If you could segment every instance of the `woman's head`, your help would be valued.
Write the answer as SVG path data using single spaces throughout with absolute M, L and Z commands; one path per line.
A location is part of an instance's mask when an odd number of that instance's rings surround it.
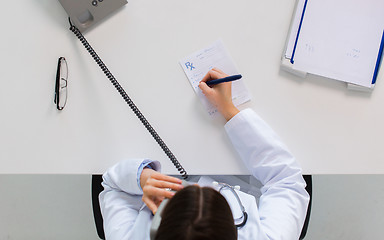
M 175 240 L 198 240 L 210 239 L 233 240 L 237 239 L 237 231 L 230 207 L 225 199 L 220 193 L 213 189 L 208 187 L 200 187 L 195 185 L 193 186 L 189 186 L 181 190 L 169 201 L 164 210 L 162 216 L 162 220 L 155 239 L 158 240 L 166 240 L 170 239 Z

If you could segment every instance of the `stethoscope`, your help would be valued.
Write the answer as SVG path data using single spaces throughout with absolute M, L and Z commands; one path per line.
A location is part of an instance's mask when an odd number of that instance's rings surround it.
M 240 186 L 232 186 L 228 184 L 219 182 L 213 182 L 212 184 L 215 186 L 220 186 L 219 190 L 218 190 L 221 194 L 221 190 L 225 189 L 229 189 L 237 199 L 239 205 L 242 212 L 242 216 L 234 220 L 238 222 L 242 219 L 242 222 L 238 224 L 235 224 L 237 228 L 241 228 L 245 225 L 247 221 L 248 215 L 238 195 L 235 190 L 240 190 Z

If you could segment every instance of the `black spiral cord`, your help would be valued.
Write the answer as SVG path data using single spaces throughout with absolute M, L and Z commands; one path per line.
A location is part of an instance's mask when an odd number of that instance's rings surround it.
M 178 161 L 174 155 L 144 116 L 130 98 L 125 91 L 112 74 L 108 69 L 101 59 L 90 45 L 82 34 L 77 27 L 72 24 L 69 17 L 70 29 L 78 38 L 90 54 L 119 93 L 132 110 L 142 123 L 159 145 L 174 165 L 177 169 L 184 180 L 188 179 L 188 174 Z

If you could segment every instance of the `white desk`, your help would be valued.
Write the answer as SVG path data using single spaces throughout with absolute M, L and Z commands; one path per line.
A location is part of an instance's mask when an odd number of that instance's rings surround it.
M 86 33 L 86 37 L 131 97 L 190 174 L 248 174 L 225 134 L 222 120 L 211 120 L 203 108 L 177 61 L 221 38 L 231 54 L 253 96 L 252 101 L 241 108 L 251 107 L 263 117 L 279 134 L 297 158 L 306 174 L 384 173 L 384 157 L 382 144 L 384 133 L 384 81 L 382 70 L 373 94 L 350 92 L 343 83 L 312 76 L 306 79 L 301 79 L 280 70 L 280 58 L 284 47 L 295 0 L 267 1 L 235 1 L 131 0 L 128 5 L 94 29 Z M 164 173 L 177 173 L 173 166 L 93 61 L 75 36 L 70 32 L 65 11 L 57 0 L 7 1 L 0 17 L 2 28 L 0 43 L 1 62 L 0 67 L 1 84 L 0 93 L 1 122 L 0 149 L 1 173 L 100 173 L 120 159 L 144 157 L 161 160 Z M 65 55 L 69 66 L 69 96 L 66 108 L 61 112 L 57 111 L 53 102 L 57 58 Z

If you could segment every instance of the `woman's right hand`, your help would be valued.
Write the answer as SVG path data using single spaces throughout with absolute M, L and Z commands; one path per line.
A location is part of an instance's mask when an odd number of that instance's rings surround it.
M 171 189 L 177 191 L 183 189 L 182 180 L 169 176 L 165 175 L 153 170 L 148 168 L 144 168 L 141 174 L 140 179 L 140 184 L 143 191 L 143 195 L 142 199 L 149 209 L 155 214 L 159 205 L 160 205 L 164 198 L 172 198 L 175 193 L 167 189 Z
M 207 82 L 211 80 L 227 77 L 228 75 L 216 68 L 211 69 L 199 83 L 199 87 L 210 102 L 214 105 L 227 121 L 228 121 L 240 111 L 234 106 L 232 100 L 232 95 L 231 91 L 232 82 L 228 82 L 217 84 L 211 87 L 207 85 Z

